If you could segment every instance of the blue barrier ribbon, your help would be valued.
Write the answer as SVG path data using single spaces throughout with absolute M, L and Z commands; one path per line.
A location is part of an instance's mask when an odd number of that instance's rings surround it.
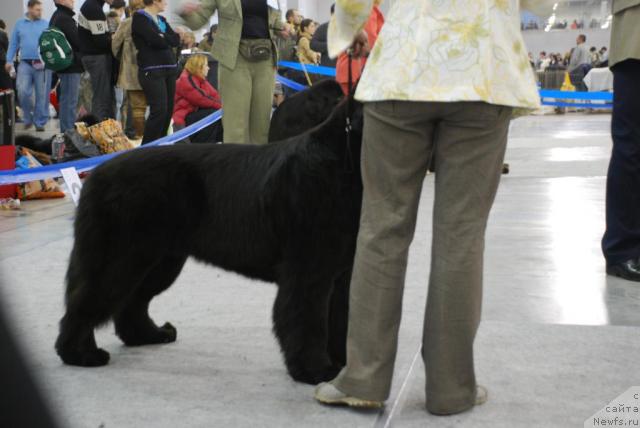
M 299 63 L 286 61 L 279 61 L 278 64 L 280 67 L 284 67 L 289 68 L 300 71 L 304 71 L 306 69 L 307 73 L 317 74 L 335 77 L 336 75 L 336 69 L 332 67 L 320 66 L 305 64 L 304 67 Z
M 14 184 L 62 176 L 60 170 L 67 168 L 74 167 L 79 173 L 89 171 L 101 164 L 121 154 L 129 151 L 124 151 L 68 162 L 60 163 L 33 168 L 17 170 L 0 171 L 0 185 L 9 184 Z M 221 119 L 222 115 L 222 110 L 218 110 L 212 114 L 178 131 L 171 135 L 166 136 L 148 144 L 139 147 L 133 150 L 144 149 L 149 147 L 174 144 L 179 141 L 187 137 L 196 133 Z
M 540 98 L 569 99 L 592 100 L 601 100 L 609 102 L 613 102 L 613 93 L 609 92 L 579 92 L 555 90 L 544 90 L 539 90 Z M 278 62 L 278 66 L 294 69 L 300 71 L 304 71 L 305 68 L 310 73 L 332 76 L 336 76 L 336 69 L 331 67 L 309 65 L 305 64 L 304 68 L 299 63 L 285 61 Z M 295 85 L 300 85 L 295 82 L 294 81 Z M 295 89 L 295 87 L 289 86 Z
M 569 99 L 592 100 L 601 100 L 609 102 L 613 102 L 613 93 L 609 92 L 575 92 L 571 91 L 549 90 L 541 90 L 539 91 L 541 99 L 542 98 Z
M 286 78 L 278 74 L 276 74 L 276 80 L 282 84 L 296 91 L 301 91 L 309 88 L 306 86 L 292 80 Z
M 564 107 L 587 108 L 595 109 L 598 108 L 606 108 L 610 109 L 613 108 L 613 105 L 608 103 L 606 104 L 600 104 L 582 103 L 560 102 L 545 101 L 543 100 L 540 104 L 548 106 Z

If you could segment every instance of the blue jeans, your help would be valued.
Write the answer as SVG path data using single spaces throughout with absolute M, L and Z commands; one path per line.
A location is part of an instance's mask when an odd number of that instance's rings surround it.
M 60 80 L 59 119 L 60 117 L 60 131 L 64 132 L 69 129 L 73 129 L 77 114 L 77 108 L 81 74 L 79 73 L 66 73 L 58 75 Z
M 49 119 L 49 110 L 48 112 L 51 76 L 51 72 L 45 69 L 37 70 L 29 63 L 25 61 L 21 61 L 18 67 L 17 74 L 17 83 L 18 101 L 23 113 L 23 120 L 25 125 L 29 125 L 34 124 L 38 127 L 44 127 Z M 33 100 L 34 90 L 35 88 L 35 109 Z

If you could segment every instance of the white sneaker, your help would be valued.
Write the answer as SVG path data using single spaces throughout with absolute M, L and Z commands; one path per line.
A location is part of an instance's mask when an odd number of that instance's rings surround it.
M 315 390 L 315 399 L 321 403 L 329 405 L 346 405 L 350 407 L 365 408 L 373 409 L 382 408 L 384 404 L 382 401 L 376 401 L 360 399 L 355 397 L 351 397 L 340 391 L 336 387 L 330 383 L 320 383 Z
M 487 389 L 483 386 L 479 385 L 477 385 L 476 390 L 476 395 L 475 404 L 476 406 L 484 404 L 488 399 L 488 393 Z

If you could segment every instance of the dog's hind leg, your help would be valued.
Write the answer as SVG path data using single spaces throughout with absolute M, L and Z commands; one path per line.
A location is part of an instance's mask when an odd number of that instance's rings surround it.
M 97 347 L 93 330 L 98 326 L 108 321 L 115 311 L 118 302 L 123 300 L 132 289 L 129 285 L 136 282 L 136 270 L 130 269 L 132 261 L 124 259 L 120 262 L 111 262 L 106 270 L 101 269 L 88 274 L 86 269 L 91 260 L 86 260 L 78 256 L 78 252 L 74 250 L 70 262 L 67 279 L 66 312 L 60 322 L 60 332 L 55 345 L 57 352 L 65 364 L 89 367 L 106 365 L 109 360 L 109 353 Z M 137 277 L 137 281 L 142 280 L 144 269 Z
M 175 328 L 168 322 L 159 328 L 150 317 L 148 311 L 150 300 L 165 290 L 174 282 L 180 273 L 186 261 L 187 256 L 166 256 L 149 272 L 142 282 L 114 317 L 116 333 L 127 346 L 137 346 L 151 344 L 169 343 L 176 341 L 177 333 Z
M 315 384 L 332 379 L 339 373 L 340 367 L 332 362 L 327 351 L 328 331 L 329 294 L 331 289 L 330 280 L 317 278 L 317 273 L 305 273 L 282 279 L 278 282 L 279 288 L 273 310 L 274 332 L 280 343 L 287 369 L 294 380 L 311 384 Z
M 331 295 L 329 314 L 329 328 L 328 351 L 333 362 L 341 366 L 346 365 L 346 346 L 348 323 L 349 289 L 351 278 L 351 268 L 344 272 L 335 280 Z

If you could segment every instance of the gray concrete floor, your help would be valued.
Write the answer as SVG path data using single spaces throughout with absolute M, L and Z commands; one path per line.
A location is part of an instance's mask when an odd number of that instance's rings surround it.
M 487 232 L 483 317 L 475 347 L 477 380 L 489 389 L 489 402 L 466 413 L 448 417 L 433 417 L 424 410 L 424 370 L 418 354 L 427 288 L 433 175 L 426 177 L 416 235 L 411 251 L 406 284 L 402 327 L 392 395 L 383 411 L 363 412 L 319 406 L 312 398 L 313 387 L 294 383 L 288 377 L 270 329 L 270 311 L 276 287 L 190 261 L 175 285 L 152 304 L 152 315 L 158 322 L 171 321 L 179 330 L 176 344 L 137 348 L 123 348 L 109 325 L 97 334 L 99 344 L 112 353 L 112 364 L 95 370 L 62 366 L 53 350 L 58 320 L 62 313 L 63 279 L 72 239 L 73 206 L 70 200 L 24 202 L 22 212 L 0 212 L 0 269 L 3 274 L 2 293 L 33 367 L 58 414 L 69 427 L 399 427 L 559 427 L 578 426 L 629 387 L 640 384 L 640 285 L 606 276 L 599 243 L 604 227 L 604 185 L 611 143 L 609 114 L 577 114 L 563 116 L 533 116 L 513 121 L 507 158 L 512 173 L 504 176 Z

